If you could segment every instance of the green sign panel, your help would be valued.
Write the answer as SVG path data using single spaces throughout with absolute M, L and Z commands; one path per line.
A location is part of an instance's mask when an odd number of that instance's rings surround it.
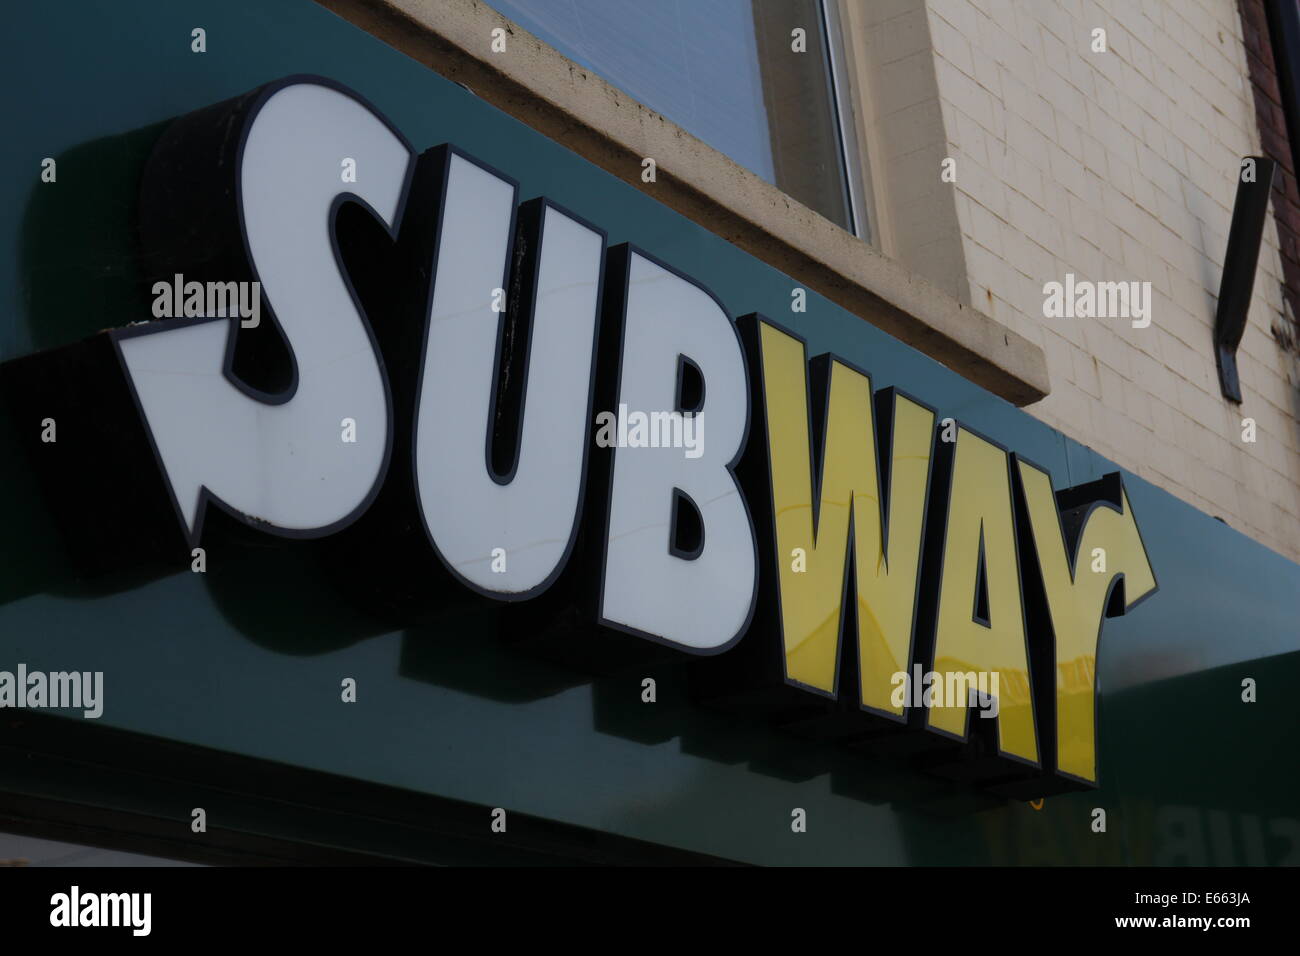
M 27 712 L 156 739 L 158 760 L 175 745 L 204 748 L 751 863 L 1295 863 L 1300 857 L 1296 762 L 1278 758 L 1298 726 L 1288 695 L 1300 673 L 1300 568 L 1000 400 L 629 186 L 306 0 L 263 9 L 158 3 L 125 26 L 113 4 L 90 4 L 56 29 L 30 8 L 11 12 L 0 72 L 24 97 L 11 108 L 0 241 L 3 550 L 0 554 L 0 722 L 11 746 L 23 747 Z M 0 767 L 0 791 L 67 798 L 65 784 L 17 765 Z M 120 798 L 92 779 L 75 798 L 108 807 Z M 77 68 L 46 74 L 53 57 Z

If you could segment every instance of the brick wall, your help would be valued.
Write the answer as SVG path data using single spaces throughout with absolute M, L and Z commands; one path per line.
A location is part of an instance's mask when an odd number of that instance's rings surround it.
M 1057 0 L 1045 4 L 1000 0 L 925 0 L 948 149 L 956 161 L 955 201 L 972 303 L 1045 348 L 1053 393 L 1026 410 L 1154 483 L 1293 559 L 1300 559 L 1300 406 L 1296 358 L 1273 334 L 1289 325 L 1284 313 L 1278 231 L 1270 219 L 1265 231 L 1248 323 L 1238 354 L 1244 401 L 1240 407 L 1220 397 L 1212 343 L 1214 313 L 1241 157 L 1259 152 L 1261 137 L 1244 33 L 1259 32 L 1250 14 L 1243 20 L 1235 0 Z M 1092 281 L 1151 281 L 1153 297 L 1151 327 L 1135 330 L 1127 319 L 1045 319 L 1043 286 L 1068 274 Z M 1295 219 L 1287 219 L 1288 269 L 1297 268 Z M 1282 181 L 1290 212 L 1300 212 L 1293 173 Z M 1270 113 L 1264 143 L 1276 147 L 1281 112 Z M 1256 420 L 1258 441 L 1242 442 L 1242 418 Z M 1107 52 L 1092 52 L 1093 28 L 1106 29 Z M 1253 53 L 1263 61 L 1267 42 Z

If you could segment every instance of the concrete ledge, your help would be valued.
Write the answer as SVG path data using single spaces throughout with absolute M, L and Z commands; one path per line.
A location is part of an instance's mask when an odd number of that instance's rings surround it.
M 1050 391 L 1046 360 L 1041 348 L 996 320 L 964 304 L 808 208 L 554 50 L 478 0 L 316 0 L 325 7 L 625 181 L 983 387 L 1020 406 L 1036 402 Z M 647 156 L 656 160 L 657 183 L 641 183 L 641 161 Z M 507 53 L 491 52 L 491 30 L 500 27 L 507 31 Z

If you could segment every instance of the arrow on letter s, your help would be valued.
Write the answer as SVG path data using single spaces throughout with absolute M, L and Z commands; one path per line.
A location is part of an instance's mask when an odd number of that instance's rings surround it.
M 284 536 L 317 537 L 346 525 L 362 512 L 384 478 L 391 445 L 392 413 L 388 382 L 374 338 L 340 262 L 333 234 L 336 208 L 344 201 L 361 202 L 396 235 L 416 157 L 398 132 L 358 97 L 325 80 L 295 77 L 256 91 L 245 114 L 234 169 L 234 194 L 247 264 L 265 292 L 293 358 L 297 378 L 287 398 L 259 392 L 238 379 L 231 371 L 238 318 L 206 316 L 134 326 L 113 333 L 114 343 L 191 544 L 199 542 L 207 499 L 250 524 Z M 342 182 L 339 171 L 341 157 L 354 159 L 355 181 Z M 355 440 L 341 440 L 340 422 L 355 420 Z

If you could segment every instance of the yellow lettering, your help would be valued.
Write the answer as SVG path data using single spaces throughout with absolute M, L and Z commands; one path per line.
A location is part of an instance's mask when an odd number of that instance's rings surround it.
M 787 679 L 833 697 L 844 606 L 846 566 L 850 545 L 855 556 L 861 706 L 875 711 L 901 716 L 906 704 L 893 702 L 893 674 L 908 670 L 934 427 L 934 413 L 898 394 L 893 397 L 887 531 L 882 528 L 881 488 L 870 381 L 864 374 L 831 359 L 818 493 L 814 496 L 805 349 L 798 339 L 766 322 L 760 325 L 761 359 L 777 553 L 786 556 L 798 547 L 806 556 L 806 570 L 795 574 L 789 561 L 778 562 L 781 621 Z
M 1101 500 L 1088 512 L 1072 557 L 1068 556 L 1059 511 L 1048 473 L 1019 459 L 1018 464 L 1054 634 L 1057 666 L 1069 676 L 1056 686 L 1057 771 L 1093 784 L 1097 783 L 1095 705 L 1096 654 L 1104 616 L 1115 578 L 1123 576 L 1125 610 L 1156 589 L 1156 582 L 1121 479 L 1119 483 L 1121 508 Z M 1092 572 L 1090 559 L 1094 548 L 1105 548 L 1107 572 Z
M 1029 667 L 1007 452 L 962 427 L 955 443 L 939 598 L 934 670 L 941 673 L 952 671 L 998 672 L 1002 692 L 998 704 L 999 752 L 1037 765 L 1039 756 L 1028 677 Z M 931 708 L 927 726 L 967 739 L 969 707 Z M 983 556 L 988 612 L 988 624 L 976 620 L 974 612 L 981 552 Z

